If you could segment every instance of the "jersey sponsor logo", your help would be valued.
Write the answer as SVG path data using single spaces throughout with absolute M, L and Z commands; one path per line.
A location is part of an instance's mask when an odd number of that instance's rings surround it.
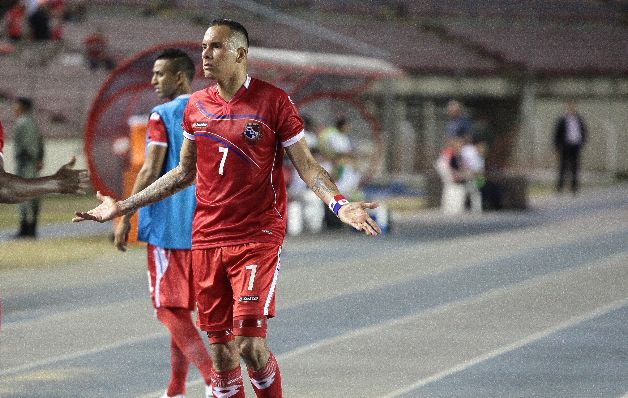
M 207 123 L 203 122 L 196 122 L 191 125 L 195 128 L 202 128 L 207 127 Z
M 253 143 L 260 139 L 261 137 L 261 128 L 260 124 L 256 123 L 247 123 L 245 127 L 245 129 L 243 133 L 244 137 L 250 142 Z
M 251 295 L 247 296 L 240 296 L 239 301 L 242 302 L 258 302 L 259 300 L 259 296 L 255 295 Z

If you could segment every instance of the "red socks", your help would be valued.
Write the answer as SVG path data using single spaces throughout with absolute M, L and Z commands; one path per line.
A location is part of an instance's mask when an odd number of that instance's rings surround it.
M 258 371 L 249 370 L 248 373 L 255 392 L 258 398 L 282 398 L 281 375 L 276 359 L 271 352 L 270 356 L 265 367 Z
M 176 344 L 173 338 L 171 336 L 171 378 L 168 386 L 166 392 L 169 397 L 173 397 L 180 394 L 185 394 L 185 383 L 189 365 L 188 361 L 183 353 Z
M 193 363 L 199 370 L 206 384 L 210 384 L 212 369 L 212 364 L 207 350 L 191 318 L 191 311 L 186 309 L 172 308 L 160 308 L 156 310 L 158 319 L 164 324 L 171 334 L 171 355 L 172 377 L 168 391 L 168 395 L 175 395 L 185 393 L 185 379 L 187 372 L 187 367 L 189 362 Z M 171 394 L 170 386 L 175 386 L 180 384 L 184 388 L 180 391 L 173 391 L 177 394 Z M 185 362 L 185 372 L 181 372 L 182 366 L 182 362 Z
M 248 371 L 249 377 L 253 386 L 255 393 L 258 398 L 282 398 L 281 377 L 278 365 L 275 359 L 271 352 L 268 362 L 265 367 L 259 371 Z M 213 371 L 212 379 L 213 393 L 213 398 L 245 398 L 244 389 L 240 366 L 232 370 L 224 372 L 219 372 Z
M 232 370 L 223 372 L 213 371 L 211 380 L 213 396 L 211 397 L 220 398 L 245 398 L 244 389 L 240 366 L 239 366 Z

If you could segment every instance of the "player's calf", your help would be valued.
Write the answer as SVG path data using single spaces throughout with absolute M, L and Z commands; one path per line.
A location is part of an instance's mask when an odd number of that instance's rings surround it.
M 237 336 L 236 341 L 240 350 L 240 355 L 246 364 L 248 369 L 248 373 L 255 392 L 258 398 L 282 398 L 281 376 L 278 364 L 273 354 L 268 350 L 265 338 L 261 337 Z

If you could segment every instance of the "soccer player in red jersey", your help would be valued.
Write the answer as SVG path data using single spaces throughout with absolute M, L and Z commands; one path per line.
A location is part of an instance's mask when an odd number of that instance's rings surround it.
M 147 251 L 151 298 L 156 315 L 171 334 L 170 358 L 171 378 L 163 398 L 174 397 L 181 398 L 185 396 L 185 383 L 190 362 L 196 365 L 204 379 L 209 394 L 211 390 L 211 360 L 202 340 L 192 320 L 191 313 L 194 309 L 195 297 L 192 278 L 191 225 L 195 204 L 194 185 L 161 201 L 142 208 L 138 220 L 138 240 L 147 242 Z M 170 100 L 153 108 L 147 126 L 145 159 L 133 186 L 132 193 L 138 192 L 178 165 L 181 146 L 184 139 L 181 126 L 183 112 L 192 91 L 191 85 L 195 72 L 194 63 L 186 53 L 178 49 L 170 48 L 160 52 L 153 65 L 151 82 L 158 96 Z M 114 244 L 120 251 L 125 251 L 131 224 L 131 213 L 122 217 L 116 229 Z
M 74 157 L 66 164 L 61 167 L 54 175 L 43 177 L 28 179 L 9 173 L 4 170 L 3 159 L 4 134 L 2 125 L 0 122 L 0 203 L 17 203 L 36 198 L 49 193 L 71 193 L 84 194 L 89 185 L 89 179 L 87 170 L 73 170 L 76 159 Z
M 365 210 L 378 207 L 376 203 L 348 202 L 341 194 L 329 175 L 314 159 L 303 137 L 303 123 L 288 95 L 280 89 L 247 75 L 248 34 L 243 26 L 231 20 L 214 20 L 202 40 L 202 55 L 204 75 L 217 83 L 193 94 L 184 112 L 183 125 L 185 137 L 178 166 L 142 191 L 120 202 L 98 194 L 102 202 L 98 207 L 87 212 L 77 212 L 73 221 L 93 220 L 103 222 L 165 197 L 195 182 L 197 204 L 193 224 L 192 253 L 198 312 L 198 323 L 209 335 L 214 370 L 212 380 L 214 397 L 244 397 L 239 358 L 244 360 L 257 397 L 282 397 L 281 380 L 278 364 L 266 344 L 266 320 L 275 315 L 274 296 L 280 265 L 280 253 L 286 227 L 286 193 L 281 168 L 284 150 L 305 182 L 343 222 L 373 237 L 382 231 Z

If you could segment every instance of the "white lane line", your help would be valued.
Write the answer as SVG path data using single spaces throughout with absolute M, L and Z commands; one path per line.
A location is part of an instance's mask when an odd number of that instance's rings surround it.
M 486 361 L 535 342 L 553 334 L 572 327 L 583 322 L 591 320 L 628 305 L 628 298 L 612 302 L 589 313 L 574 317 L 566 321 L 552 327 L 528 336 L 511 344 L 502 347 L 459 364 L 453 367 L 433 374 L 427 377 L 418 380 L 413 384 L 389 393 L 380 398 L 394 398 L 413 391 L 449 376 L 460 372 Z
M 125 346 L 130 345 L 168 336 L 168 332 L 159 332 L 148 335 L 130 338 L 113 343 L 92 348 L 88 350 L 79 351 L 64 355 L 51 357 L 41 360 L 32 362 L 22 365 L 6 369 L 0 370 L 0 377 L 21 373 L 36 368 L 53 364 L 59 362 L 75 359 L 80 357 L 118 348 Z

